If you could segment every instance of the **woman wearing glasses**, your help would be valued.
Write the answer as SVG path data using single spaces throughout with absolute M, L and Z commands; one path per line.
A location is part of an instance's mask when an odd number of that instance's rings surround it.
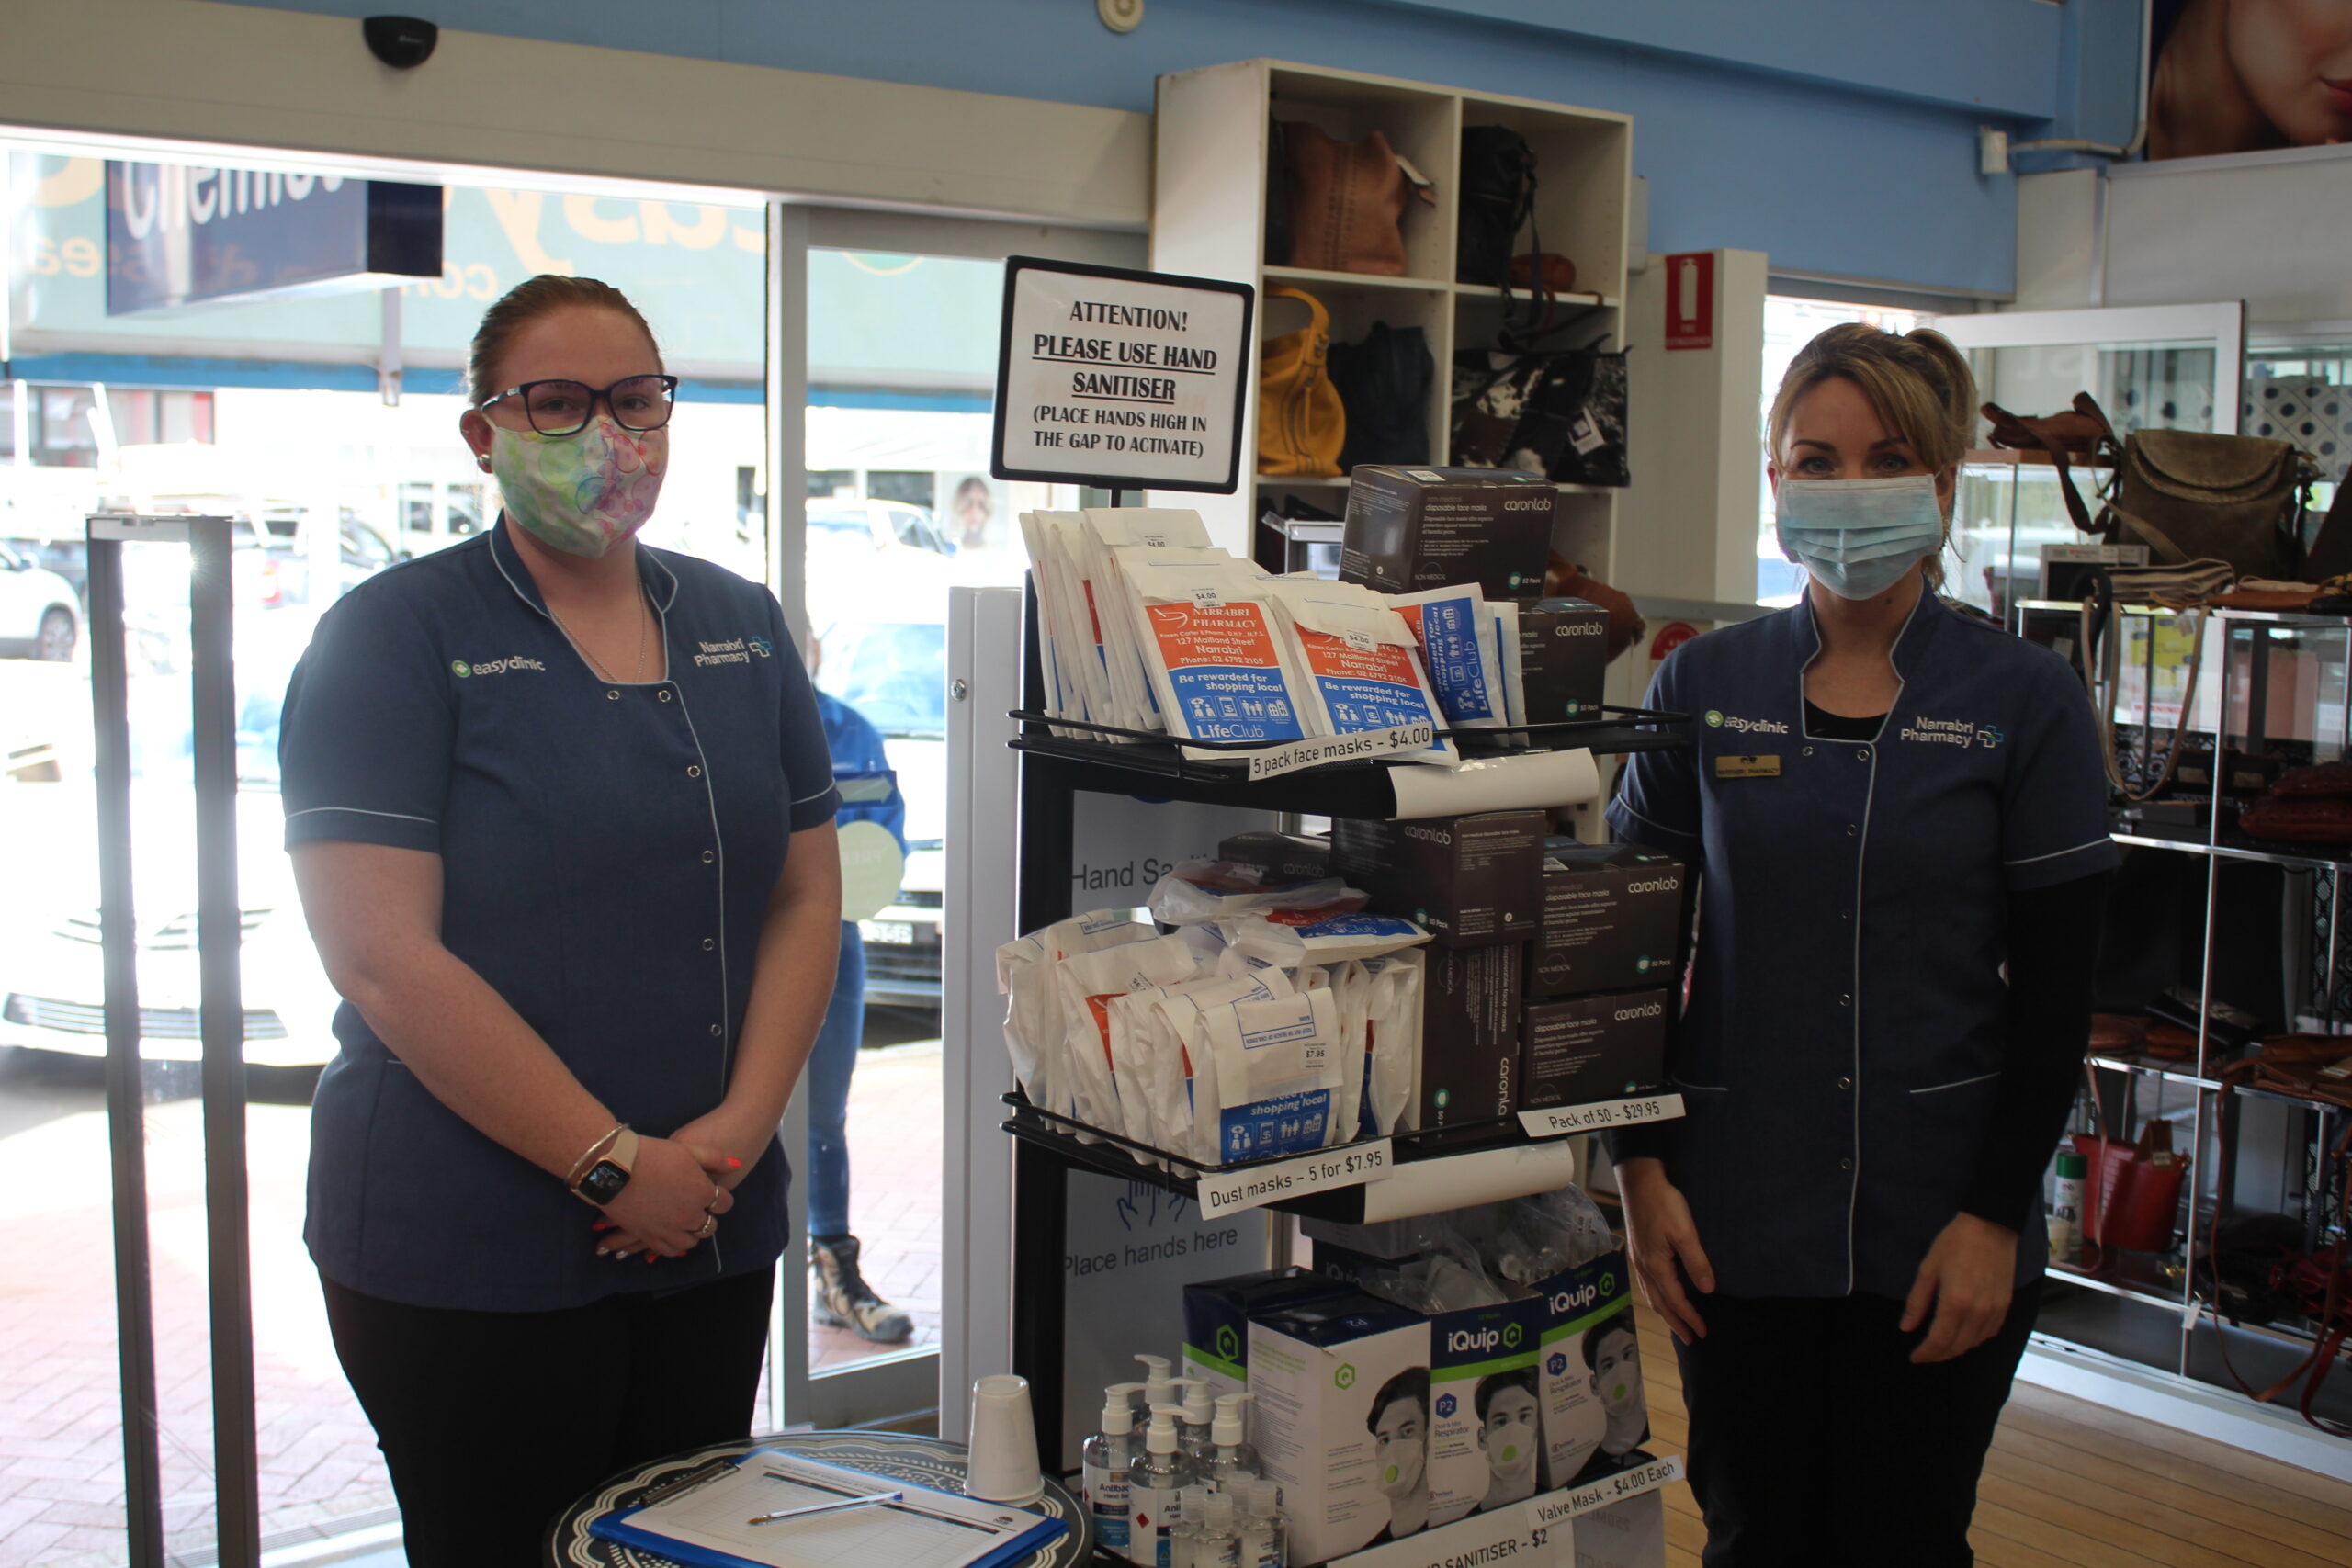
M 463 435 L 504 502 L 495 529 L 372 579 L 329 610 L 288 689 L 281 734 L 287 835 L 307 917 L 343 1005 L 315 1101 L 307 1240 L 322 1277 L 337 1352 L 387 1454 L 413 1568 L 528 1563 L 554 1511 L 637 1460 L 748 1433 L 785 1214 L 787 1174 L 775 1132 L 828 1003 L 841 910 L 831 766 L 810 688 L 772 595 L 711 564 L 637 543 L 662 489 L 674 389 L 642 319 L 619 292 L 592 280 L 540 276 L 492 306 L 472 344 Z

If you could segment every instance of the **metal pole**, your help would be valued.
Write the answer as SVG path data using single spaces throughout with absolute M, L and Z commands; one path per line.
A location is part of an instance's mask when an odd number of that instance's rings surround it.
M 242 914 L 237 874 L 237 765 L 232 596 L 232 524 L 223 517 L 190 521 L 191 567 L 192 735 L 195 781 L 202 1103 L 205 1156 L 218 1561 L 222 1568 L 259 1568 L 259 1527 L 251 1297 L 243 1011 L 241 992 Z
M 104 520 L 92 518 L 86 527 L 107 1055 L 106 1076 L 111 1160 L 116 1297 L 125 1491 L 125 1519 L 131 1568 L 163 1568 L 166 1561 L 162 1517 L 141 1060 L 141 1035 L 131 853 L 127 671 L 119 533 L 106 533 Z

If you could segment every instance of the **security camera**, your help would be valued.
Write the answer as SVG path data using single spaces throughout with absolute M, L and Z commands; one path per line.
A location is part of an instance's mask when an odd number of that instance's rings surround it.
M 363 36 L 371 53 L 386 65 L 402 70 L 417 67 L 432 56 L 437 42 L 437 27 L 432 22 L 414 17 L 399 16 L 378 16 L 363 18 Z

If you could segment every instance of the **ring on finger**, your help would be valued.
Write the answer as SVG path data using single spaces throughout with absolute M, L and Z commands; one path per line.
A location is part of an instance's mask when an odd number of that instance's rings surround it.
M 689 1234 L 695 1239 L 705 1239 L 714 1233 L 718 1219 L 716 1215 L 707 1213 L 705 1221 L 701 1226 Z

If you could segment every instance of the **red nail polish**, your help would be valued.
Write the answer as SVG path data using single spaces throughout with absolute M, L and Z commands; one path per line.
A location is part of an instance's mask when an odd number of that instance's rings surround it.
M 612 1228 L 612 1222 L 605 1220 L 598 1220 L 592 1224 L 592 1232 L 602 1232 Z
M 736 1169 L 741 1168 L 742 1163 L 741 1159 L 733 1156 L 729 1156 L 727 1160 L 728 1168 Z
M 651 1250 L 648 1250 L 644 1255 L 645 1261 L 650 1265 L 656 1261 L 658 1254 Z

